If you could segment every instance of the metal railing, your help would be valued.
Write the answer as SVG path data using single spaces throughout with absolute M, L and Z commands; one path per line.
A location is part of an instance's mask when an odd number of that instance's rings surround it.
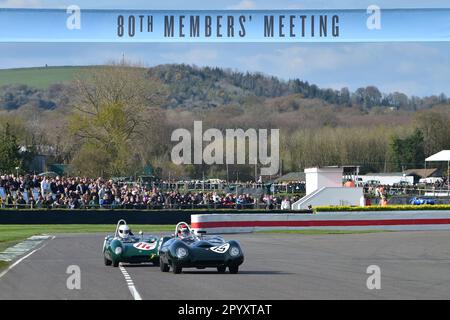
M 409 187 L 390 187 L 384 189 L 385 193 L 390 196 L 450 196 L 450 189 L 446 188 L 431 188 Z M 366 187 L 363 192 L 367 195 L 377 195 L 376 190 L 370 191 Z
M 262 210 L 281 210 L 281 204 L 277 203 L 267 204 L 263 202 L 257 202 L 250 204 L 240 204 L 232 203 L 228 204 L 220 203 L 196 204 L 127 204 L 103 204 L 101 205 L 97 204 L 93 205 L 91 204 L 85 205 L 81 204 L 76 206 L 64 205 L 26 204 L 6 204 L 4 203 L 0 204 L 0 208 L 5 209 L 15 209 L 19 210 L 27 209 L 31 210 L 36 209 L 46 209 L 50 210 L 54 209 L 81 210 L 97 210 L 101 209 L 110 210 L 116 210 L 120 209 L 131 210 L 207 210 L 219 210 L 223 209 L 242 210 L 253 210 L 257 209 Z
M 191 191 L 220 192 L 233 192 L 230 190 L 243 189 L 249 189 L 260 190 L 269 192 L 272 187 L 272 193 L 305 193 L 305 183 L 294 183 L 284 184 L 278 183 L 274 184 L 256 183 L 244 183 L 240 182 L 234 183 L 231 182 L 227 183 L 213 183 L 191 182 L 175 182 L 171 183 L 167 182 L 155 182 L 147 184 L 148 188 L 156 188 L 161 191 L 183 191 L 187 192 Z

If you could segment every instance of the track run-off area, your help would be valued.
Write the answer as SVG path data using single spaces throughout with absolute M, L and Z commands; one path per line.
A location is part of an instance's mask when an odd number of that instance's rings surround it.
M 118 268 L 104 265 L 102 253 L 104 234 L 57 234 L 0 276 L 0 299 L 101 299 L 132 299 L 141 300 L 168 299 L 172 300 L 187 299 L 248 299 L 252 300 L 273 299 L 450 299 L 450 231 L 402 231 L 359 234 L 332 234 L 316 235 L 273 233 L 261 233 L 226 235 L 225 239 L 238 239 L 244 251 L 245 260 L 238 274 L 218 274 L 216 269 L 183 269 L 183 274 L 162 273 L 159 268 L 149 264 L 123 264 Z M 367 268 L 374 265 L 380 268 L 380 289 L 369 289 L 367 283 L 372 274 Z M 73 274 L 70 270 L 79 270 L 79 288 L 71 286 Z

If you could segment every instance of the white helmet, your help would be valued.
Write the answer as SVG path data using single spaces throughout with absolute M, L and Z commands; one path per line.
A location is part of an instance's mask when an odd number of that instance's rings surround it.
M 179 238 L 183 239 L 191 237 L 191 234 L 189 229 L 188 226 L 184 225 L 182 225 L 178 232 L 178 234 Z
M 123 239 L 127 239 L 130 236 L 131 230 L 126 224 L 123 224 L 119 226 L 118 231 L 119 237 Z

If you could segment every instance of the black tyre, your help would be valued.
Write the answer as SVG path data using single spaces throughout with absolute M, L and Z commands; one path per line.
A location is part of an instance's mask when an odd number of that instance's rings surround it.
M 237 274 L 239 271 L 239 266 L 237 265 L 232 265 L 234 266 L 229 266 L 229 272 L 232 274 Z
M 104 262 L 105 266 L 111 266 L 112 265 L 112 261 L 108 259 L 105 257 L 104 258 Z
M 114 261 L 112 262 L 113 266 L 114 267 L 118 267 L 119 265 L 119 261 Z
M 174 274 L 180 274 L 182 271 L 182 267 L 177 265 L 174 262 L 172 265 L 172 270 Z
M 160 262 L 159 259 L 157 259 L 152 262 L 154 266 L 160 266 Z
M 225 273 L 226 269 L 226 266 L 218 266 L 217 269 L 218 273 Z
M 162 258 L 160 258 L 160 263 L 159 261 L 160 269 L 163 272 L 168 272 L 170 268 L 168 264 L 164 263 L 162 260 Z

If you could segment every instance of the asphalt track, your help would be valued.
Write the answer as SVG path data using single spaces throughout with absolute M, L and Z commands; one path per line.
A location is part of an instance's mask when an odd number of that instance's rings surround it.
M 218 274 L 212 269 L 184 269 L 182 274 L 162 273 L 159 268 L 151 265 L 123 265 L 128 275 L 128 283 L 120 269 L 104 266 L 101 251 L 104 235 L 96 234 L 81 235 L 77 234 L 58 235 L 52 240 L 48 240 L 43 247 L 19 263 L 0 278 L 0 299 L 134 299 L 128 286 L 131 282 L 142 299 L 303 299 L 450 299 L 450 231 L 426 231 L 422 232 L 401 232 L 362 234 L 332 235 L 266 234 L 226 235 L 240 241 L 244 250 L 246 259 L 238 274 Z M 68 265 L 79 265 L 81 273 L 81 290 L 69 290 L 65 284 L 69 276 L 66 272 Z M 369 290 L 365 284 L 369 276 L 366 272 L 369 265 L 378 265 L 381 270 L 381 290 Z

